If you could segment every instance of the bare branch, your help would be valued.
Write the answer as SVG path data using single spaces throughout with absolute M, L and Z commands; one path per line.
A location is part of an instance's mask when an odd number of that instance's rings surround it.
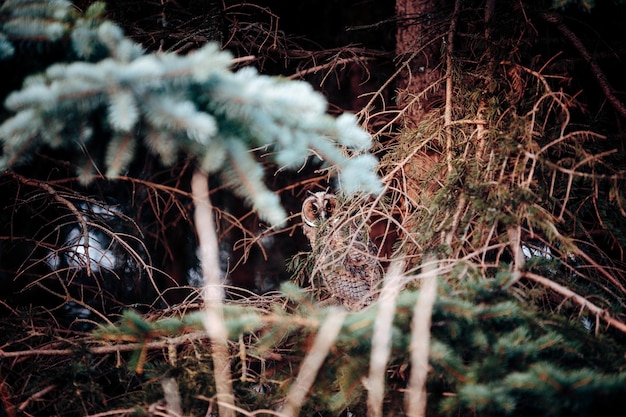
M 626 106 L 617 97 L 613 88 L 609 83 L 604 73 L 597 62 L 587 50 L 583 43 L 579 39 L 563 22 L 559 14 L 546 12 L 542 14 L 543 19 L 550 23 L 555 25 L 556 27 L 563 35 L 578 51 L 586 62 L 588 63 L 595 78 L 607 99 L 621 116 L 626 118 Z
M 626 324 L 612 317 L 608 311 L 597 306 L 589 301 L 585 298 L 571 290 L 547 278 L 530 272 L 524 272 L 522 277 L 536 282 L 552 290 L 568 299 L 571 299 L 575 302 L 588 310 L 597 317 L 603 319 L 606 323 L 626 334 Z

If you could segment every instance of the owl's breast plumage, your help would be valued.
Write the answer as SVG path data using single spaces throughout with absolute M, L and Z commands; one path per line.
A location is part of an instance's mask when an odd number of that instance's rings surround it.
M 334 196 L 322 192 L 314 194 L 304 202 L 302 211 L 303 223 L 303 232 L 310 242 L 313 252 L 317 256 L 315 262 L 315 270 L 320 272 L 322 279 L 329 293 L 340 301 L 349 309 L 354 310 L 359 309 L 371 304 L 375 298 L 375 293 L 382 276 L 382 270 L 377 258 L 377 248 L 370 239 L 366 227 L 356 227 L 354 221 L 346 219 L 336 212 L 337 202 Z

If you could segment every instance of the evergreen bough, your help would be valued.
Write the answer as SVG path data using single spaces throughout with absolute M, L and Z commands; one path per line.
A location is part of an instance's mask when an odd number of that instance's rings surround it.
M 124 173 L 137 154 L 140 142 L 166 165 L 174 163 L 179 155 L 191 157 L 209 174 L 221 173 L 225 182 L 234 192 L 248 201 L 263 219 L 274 225 L 282 224 L 287 217 L 276 194 L 268 190 L 263 181 L 264 170 L 250 150 L 259 149 L 281 168 L 295 168 L 304 165 L 310 156 L 315 155 L 340 171 L 339 186 L 347 193 L 379 193 L 382 186 L 376 173 L 377 159 L 367 152 L 372 144 L 369 134 L 358 126 L 356 117 L 346 113 L 336 118 L 327 114 L 327 101 L 307 83 L 260 75 L 251 67 L 234 72 L 229 69 L 235 61 L 230 53 L 220 50 L 217 44 L 211 43 L 187 55 L 168 53 L 145 53 L 141 46 L 125 37 L 120 27 L 102 18 L 104 6 L 96 2 L 82 15 L 71 13 L 69 2 L 35 2 L 23 0 L 10 0 L 1 7 L 6 19 L 0 27 L 0 48 L 10 57 L 17 41 L 41 36 L 51 42 L 69 41 L 75 60 L 51 64 L 44 72 L 28 76 L 20 90 L 10 93 L 4 105 L 15 114 L 0 125 L 0 139 L 4 145 L 0 169 L 18 166 L 29 161 L 35 151 L 41 148 L 64 149 L 75 152 L 79 160 L 77 173 L 81 182 L 87 185 L 99 171 L 113 179 Z M 91 145 L 106 140 L 103 170 L 95 163 Z
M 626 374 L 618 370 L 624 366 L 624 359 L 614 341 L 608 337 L 599 342 L 596 336 L 555 315 L 542 313 L 516 300 L 507 290 L 515 278 L 505 272 L 493 279 L 486 279 L 468 269 L 458 268 L 441 287 L 433 309 L 428 380 L 428 415 L 451 416 L 525 416 L 529 415 L 562 416 L 573 415 L 592 416 L 601 411 L 606 415 L 618 415 L 626 401 L 622 395 Z M 279 403 L 294 382 L 294 375 L 307 356 L 316 354 L 311 349 L 311 341 L 326 320 L 338 313 L 331 307 L 320 307 L 300 289 L 290 284 L 282 286 L 283 299 L 274 299 L 274 307 L 231 305 L 224 309 L 224 317 L 233 349 L 238 355 L 235 389 L 243 394 L 238 398 L 240 408 L 253 411 Z M 337 336 L 331 338 L 332 351 L 320 371 L 300 415 L 335 415 L 346 410 L 364 416 L 369 359 L 372 349 L 374 324 L 381 307 L 377 304 L 368 309 L 347 314 Z M 399 296 L 391 331 L 391 349 L 386 378 L 387 394 L 386 415 L 404 415 L 401 398 L 410 370 L 411 315 L 420 291 L 406 290 Z M 192 312 L 179 319 L 166 318 L 152 321 L 128 311 L 118 324 L 100 328 L 96 333 L 98 337 L 111 340 L 133 340 L 145 347 L 145 342 L 176 336 L 202 328 L 201 314 Z M 176 370 L 183 397 L 196 390 L 194 374 L 203 371 L 182 365 Z M 151 364 L 150 375 L 164 374 L 169 365 L 158 359 Z M 141 350 L 137 350 L 128 365 L 136 368 Z M 188 398 L 185 409 L 191 409 L 192 399 Z M 240 343 L 246 339 L 245 349 Z M 288 306 L 286 311 L 278 305 Z

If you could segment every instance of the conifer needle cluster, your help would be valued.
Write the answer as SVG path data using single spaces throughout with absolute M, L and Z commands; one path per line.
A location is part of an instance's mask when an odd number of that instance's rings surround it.
M 14 114 L 0 125 L 0 139 L 4 145 L 0 168 L 13 167 L 25 162 L 40 148 L 65 149 L 78 155 L 78 177 L 86 185 L 100 172 L 111 178 L 121 175 L 138 155 L 140 143 L 168 166 L 181 155 L 193 158 L 208 174 L 221 173 L 227 185 L 252 205 L 266 221 L 275 225 L 282 224 L 287 217 L 276 194 L 269 191 L 263 181 L 264 170 L 250 150 L 262 148 L 279 167 L 292 169 L 304 165 L 310 156 L 315 155 L 341 171 L 340 184 L 348 192 L 378 193 L 382 188 L 376 174 L 377 159 L 367 152 L 372 144 L 369 134 L 358 126 L 355 116 L 347 114 L 335 118 L 327 114 L 327 101 L 307 83 L 261 75 L 252 68 L 243 68 L 235 72 L 230 69 L 234 62 L 233 56 L 212 42 L 188 55 L 169 53 L 146 54 L 140 45 L 125 37 L 120 27 L 102 17 L 104 9 L 102 3 L 93 3 L 84 15 L 72 14 L 68 2 L 38 2 L 11 0 L 1 6 L 6 18 L 0 26 L 2 48 L 10 56 L 16 43 L 34 37 L 33 28 L 41 28 L 38 34 L 51 42 L 71 42 L 72 61 L 52 64 L 42 72 L 28 76 L 20 90 L 11 92 L 4 104 Z M 91 149 L 102 141 L 106 142 L 102 166 Z

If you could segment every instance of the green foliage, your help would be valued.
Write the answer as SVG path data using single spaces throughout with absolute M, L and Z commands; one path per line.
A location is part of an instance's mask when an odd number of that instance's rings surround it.
M 626 364 L 619 348 L 608 338 L 598 339 L 579 323 L 567 322 L 558 317 L 533 310 L 511 296 L 507 289 L 509 281 L 503 278 L 487 279 L 476 274 L 459 272 L 454 278 L 454 288 L 443 284 L 433 310 L 429 378 L 429 408 L 433 415 L 468 416 L 476 412 L 488 416 L 522 416 L 531 414 L 561 416 L 573 413 L 590 417 L 597 410 L 607 410 L 609 402 L 617 410 L 626 401 L 621 395 L 626 374 L 620 371 Z M 286 309 L 230 305 L 225 310 L 225 323 L 229 331 L 234 355 L 247 362 L 239 367 L 233 378 L 247 381 L 248 393 L 238 399 L 240 407 L 252 411 L 263 405 L 280 402 L 308 351 L 310 338 L 333 309 L 316 306 L 303 291 L 290 284 L 285 284 L 283 299 L 274 299 L 274 305 L 290 306 Z M 366 393 L 364 382 L 367 377 L 373 325 L 380 306 L 376 305 L 366 310 L 349 313 L 308 398 L 306 409 L 322 413 L 336 413 L 343 409 L 357 410 L 363 407 Z M 398 302 L 393 326 L 392 351 L 389 361 L 387 383 L 390 396 L 400 396 L 408 378 L 411 315 L 419 292 L 411 290 L 402 293 Z M 150 322 L 132 313 L 117 325 L 101 328 L 99 335 L 125 334 L 133 339 L 141 339 L 148 329 L 171 328 L 172 318 Z M 202 312 L 195 312 L 173 321 L 199 324 Z M 191 388 L 184 371 L 177 373 L 180 385 Z M 400 412 L 396 404 L 390 403 L 386 413 Z M 247 339 L 244 355 L 240 342 Z M 249 388 L 265 386 L 251 394 Z M 129 316 L 137 324 L 128 327 Z M 259 358 L 275 357 L 271 363 Z M 504 269 L 502 276 L 509 276 Z
M 621 415 L 626 404 L 623 335 L 605 330 L 601 321 L 624 316 L 623 263 L 608 256 L 606 248 L 623 251 L 624 173 L 620 154 L 609 160 L 617 143 L 585 125 L 582 108 L 565 82 L 567 62 L 539 55 L 527 34 L 538 32 L 531 10 L 498 2 L 498 28 L 511 37 L 483 37 L 470 32 L 481 25 L 464 19 L 449 74 L 454 90 L 449 124 L 442 109 L 433 109 L 416 128 L 402 132 L 387 151 L 383 166 L 390 174 L 386 197 L 359 207 L 359 215 L 383 214 L 400 230 L 393 257 L 407 259 L 407 288 L 397 299 L 386 373 L 385 415 L 400 415 L 411 368 L 411 319 L 419 294 L 419 273 L 424 252 L 440 255 L 439 295 L 433 309 L 428 379 L 428 416 L 570 416 Z M 67 13 L 67 3 L 55 2 L 64 12 L 45 15 L 47 41 L 71 43 L 71 61 L 59 62 L 32 76 L 5 102 L 13 114 L 0 126 L 4 168 L 30 162 L 36 149 L 70 149 L 83 158 L 78 175 L 85 184 L 102 169 L 111 179 L 123 174 L 145 148 L 170 166 L 181 156 L 188 157 L 244 197 L 271 222 L 277 224 L 285 217 L 275 196 L 263 186 L 260 155 L 279 167 L 296 168 L 313 153 L 339 169 L 340 184 L 347 190 L 381 191 L 373 174 L 376 161 L 369 153 L 370 140 L 352 116 L 328 117 L 325 101 L 306 84 L 260 75 L 251 69 L 229 70 L 236 60 L 213 44 L 186 55 L 144 53 L 138 45 L 125 38 L 118 27 L 102 19 L 102 4 L 94 4 L 83 16 Z M 202 326 L 203 311 L 158 318 L 127 310 L 116 325 L 104 326 L 93 335 L 100 340 L 74 340 L 70 348 L 80 350 L 76 361 L 48 362 L 37 379 L 19 378 L 21 361 L 7 363 L 13 387 L 25 386 L 22 397 L 31 399 L 52 374 L 64 401 L 54 415 L 79 404 L 82 414 L 135 406 L 143 412 L 162 397 L 159 381 L 173 377 L 179 384 L 185 415 L 204 415 L 215 392 L 210 346 Z M 279 410 L 321 326 L 337 310 L 319 305 L 318 299 L 295 285 L 285 284 L 280 296 L 252 297 L 245 304 L 224 303 L 224 320 L 229 335 L 237 406 L 251 415 L 263 409 Z M 376 304 L 367 309 L 348 313 L 303 407 L 302 415 L 336 415 L 344 409 L 364 414 L 368 374 L 374 322 L 384 305 Z M 2 9 L 0 56 L 10 57 L 34 28 L 9 23 L 22 18 Z M 410 177 L 425 160 L 409 158 L 419 148 L 440 155 L 423 176 Z M 309 263 L 296 256 L 291 262 L 301 284 L 311 284 Z M 18 336 L 1 340 L 4 346 L 22 349 L 15 357 L 30 355 L 32 345 Z M 26 7 L 30 1 L 10 2 L 35 22 L 39 13 Z M 545 278 L 550 287 L 531 280 L 533 275 Z M 475 9 L 459 18 L 476 19 Z M 105 143 L 102 155 L 96 150 L 95 143 Z M 122 393 L 111 387 L 129 387 Z
M 87 185 L 99 171 L 112 179 L 122 175 L 138 155 L 139 146 L 143 146 L 167 164 L 174 163 L 178 154 L 190 157 L 209 173 L 221 172 L 225 183 L 237 194 L 244 198 L 271 224 L 280 225 L 287 217 L 276 195 L 268 190 L 263 181 L 264 170 L 249 149 L 264 149 L 267 158 L 282 168 L 300 167 L 313 154 L 340 170 L 339 184 L 347 192 L 379 193 L 382 185 L 376 175 L 377 160 L 367 152 L 371 145 L 369 134 L 358 127 L 356 117 L 346 114 L 334 118 L 327 114 L 327 101 L 307 83 L 260 75 L 250 67 L 232 73 L 233 57 L 212 43 L 187 55 L 169 53 L 145 54 L 139 45 L 124 37 L 121 29 L 110 21 L 98 21 L 103 9 L 100 4 L 91 5 L 84 16 L 76 16 L 72 26 L 61 25 L 69 15 L 67 3 L 58 3 L 59 10 L 49 17 L 61 28 L 55 36 L 39 34 L 52 42 L 62 36 L 70 37 L 74 56 L 81 58 L 96 58 L 94 62 L 79 60 L 51 65 L 42 73 L 29 76 L 21 89 L 8 95 L 5 106 L 15 114 L 0 126 L 0 139 L 4 145 L 0 168 L 14 167 L 28 162 L 39 148 L 65 149 L 76 154 L 79 180 Z M 16 25 L 11 37 L 30 37 L 28 26 Z M 102 170 L 97 161 L 97 145 L 106 141 Z M 37 15 L 33 12 L 25 16 L 32 26 L 37 26 Z M 7 33 L 17 17 L 11 16 L 2 29 Z

